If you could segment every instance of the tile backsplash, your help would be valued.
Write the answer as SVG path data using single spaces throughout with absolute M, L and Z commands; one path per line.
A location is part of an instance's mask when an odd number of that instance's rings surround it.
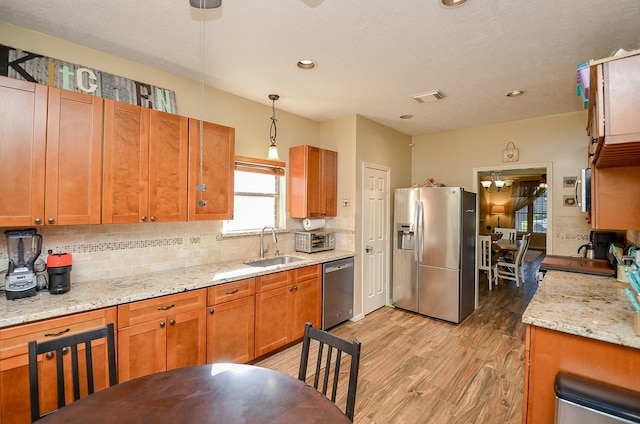
M 240 260 L 259 257 L 259 235 L 251 234 L 221 237 L 222 221 L 203 221 L 201 222 L 121 224 L 103 225 L 38 227 L 38 232 L 43 235 L 43 248 L 40 258 L 44 258 L 49 250 L 55 253 L 71 253 L 73 258 L 71 277 L 73 283 L 147 273 L 233 260 Z M 355 247 L 355 221 L 351 218 L 328 218 L 324 230 L 336 233 L 336 249 L 353 251 Z M 278 231 L 278 247 L 273 247 L 271 237 L 265 237 L 265 244 L 269 249 L 268 257 L 274 255 L 277 248 L 282 254 L 294 252 L 293 231 L 302 230 L 302 220 L 288 219 L 286 231 Z M 0 236 L 0 270 L 5 270 L 8 262 L 6 238 Z

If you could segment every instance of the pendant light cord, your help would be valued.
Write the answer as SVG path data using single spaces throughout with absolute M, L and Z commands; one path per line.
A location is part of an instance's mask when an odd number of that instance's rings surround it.
M 202 207 L 206 205 L 206 201 L 203 198 L 203 193 L 206 189 L 203 179 L 203 165 L 204 143 L 204 72 L 205 50 L 205 22 L 206 12 L 204 8 L 204 0 L 200 0 L 200 8 L 202 14 L 200 24 L 200 77 L 199 81 L 200 97 L 200 109 L 199 132 L 199 148 L 200 154 L 199 159 L 199 171 L 200 181 L 196 189 L 200 193 L 198 205 Z

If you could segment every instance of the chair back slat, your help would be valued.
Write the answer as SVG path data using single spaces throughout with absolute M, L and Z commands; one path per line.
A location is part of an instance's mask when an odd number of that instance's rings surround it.
M 91 345 L 92 341 L 100 339 L 106 339 L 106 347 L 107 351 L 109 386 L 117 384 L 117 378 L 115 348 L 114 323 L 109 323 L 105 327 L 42 342 L 32 341 L 28 342 L 29 352 L 29 375 L 31 410 L 32 423 L 41 418 L 39 407 L 38 355 L 55 352 L 56 360 L 57 396 L 58 408 L 64 407 L 66 403 L 65 394 L 65 378 L 64 355 L 70 351 L 71 355 L 71 370 L 73 389 L 73 401 L 80 399 L 81 395 L 80 372 L 80 355 L 78 345 L 84 345 L 84 356 L 86 371 L 86 385 L 88 395 L 95 392 L 95 381 L 93 373 L 93 349 Z
M 318 343 L 318 354 L 316 358 L 315 374 L 313 378 L 313 387 L 336 403 L 343 354 L 350 356 L 350 366 L 348 388 L 346 399 L 345 415 L 353 422 L 360 352 L 360 341 L 349 342 L 325 331 L 313 328 L 311 323 L 306 323 L 298 379 L 306 382 L 307 375 L 308 358 L 312 339 Z M 320 378 L 322 378 L 322 384 L 319 389 Z M 324 354 L 326 345 L 326 356 Z

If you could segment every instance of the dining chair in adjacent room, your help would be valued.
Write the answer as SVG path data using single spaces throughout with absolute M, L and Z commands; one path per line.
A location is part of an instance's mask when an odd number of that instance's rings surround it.
M 506 228 L 496 228 L 493 230 L 497 233 L 502 233 L 502 239 L 507 239 L 511 241 L 515 241 L 517 237 L 517 233 L 516 229 Z
M 94 361 L 96 346 L 92 346 L 92 341 L 105 338 L 108 367 L 108 378 L 109 386 L 117 384 L 116 361 L 114 329 L 113 323 L 109 323 L 104 327 L 80 333 L 73 334 L 42 342 L 30 341 L 28 345 L 31 415 L 32 423 L 41 418 L 40 411 L 40 401 L 38 363 L 38 355 L 45 354 L 46 360 L 55 358 L 56 363 L 57 395 L 57 401 L 58 409 L 66 405 L 65 393 L 65 361 L 65 356 L 70 350 L 71 356 L 71 370 L 74 402 L 81 397 L 81 383 L 80 375 L 86 376 L 87 381 L 83 380 L 82 393 L 90 394 L 94 393 Z M 80 358 L 84 358 L 84 367 L 80 366 Z
M 306 323 L 305 328 L 298 379 L 305 382 L 307 378 L 307 367 L 310 354 L 311 340 L 317 340 L 318 346 L 313 387 L 321 392 L 335 403 L 340 373 L 340 367 L 343 361 L 342 354 L 350 355 L 350 367 L 345 414 L 353 422 L 361 344 L 356 340 L 350 342 L 320 329 L 313 328 L 311 323 Z M 326 356 L 324 353 L 325 345 L 327 347 Z M 330 384 L 332 389 L 327 393 Z M 322 386 L 318 386 L 322 378 Z
M 493 264 L 491 263 L 492 257 L 492 240 L 490 236 L 480 235 L 478 238 L 478 246 L 479 250 L 478 259 L 478 271 L 487 271 L 488 286 L 489 290 L 492 290 L 492 286 L 496 277 L 493 271 Z
M 505 280 L 512 280 L 516 282 L 516 286 L 520 288 L 520 282 L 524 283 L 525 279 L 524 274 L 524 257 L 529 245 L 531 233 L 527 233 L 522 236 L 521 242 L 516 253 L 512 258 L 502 257 L 494 264 L 494 273 L 496 277 Z

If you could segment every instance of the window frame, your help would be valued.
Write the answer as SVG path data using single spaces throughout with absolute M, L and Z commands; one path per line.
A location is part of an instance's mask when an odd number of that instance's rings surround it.
M 236 204 L 235 199 L 236 196 L 263 198 L 270 197 L 276 199 L 275 226 L 275 230 L 286 230 L 286 163 L 284 162 L 241 156 L 235 156 L 234 161 L 234 171 L 251 172 L 261 174 L 274 175 L 278 177 L 278 182 L 275 193 L 237 192 L 234 183 L 234 204 Z M 223 237 L 228 237 L 239 236 L 249 234 L 258 234 L 262 229 L 253 229 L 225 230 L 225 223 L 231 220 L 224 220 L 221 232 Z

